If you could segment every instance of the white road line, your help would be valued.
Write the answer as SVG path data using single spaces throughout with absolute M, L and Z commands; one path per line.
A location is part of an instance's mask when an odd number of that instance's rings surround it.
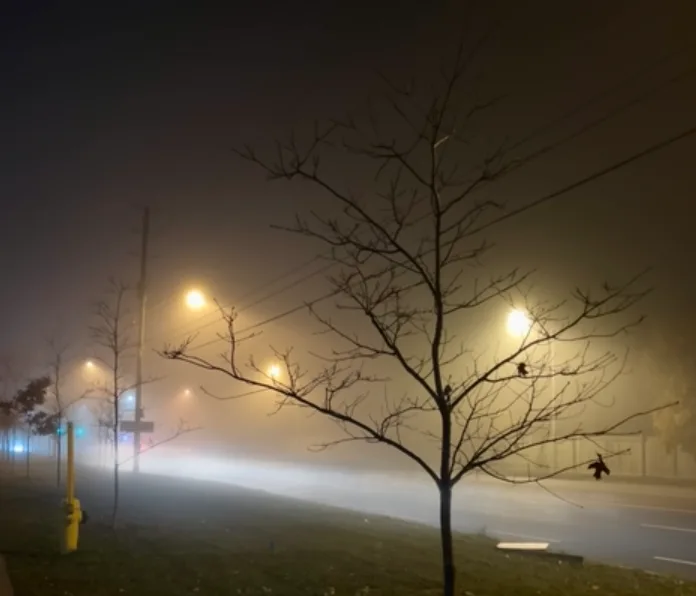
M 683 532 L 696 533 L 696 528 L 686 528 L 669 526 L 653 524 L 641 524 L 640 523 L 641 527 L 655 529 L 674 531 L 679 531 Z
M 492 534 L 495 534 L 528 540 L 532 540 L 551 543 L 559 543 L 560 540 L 540 537 L 527 534 L 521 534 L 491 529 L 488 531 Z
M 696 566 L 696 561 L 691 561 L 672 558 L 666 557 L 655 556 L 654 559 L 660 561 L 673 563 L 686 565 L 691 566 Z
M 593 502 L 592 507 L 603 508 L 601 507 L 608 508 L 617 507 L 624 508 L 643 509 L 660 511 L 678 513 L 693 515 L 696 515 L 696 509 L 685 509 L 656 506 L 624 503 Z

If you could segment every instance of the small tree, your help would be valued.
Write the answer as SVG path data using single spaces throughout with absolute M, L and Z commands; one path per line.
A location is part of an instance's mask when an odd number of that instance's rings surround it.
M 52 427 L 56 430 L 49 435 L 54 437 L 56 449 L 56 485 L 60 488 L 62 472 L 62 451 L 63 437 L 62 430 L 69 410 L 76 404 L 90 395 L 92 390 L 88 389 L 77 396 L 72 398 L 66 397 L 63 392 L 63 383 L 64 367 L 66 359 L 67 345 L 58 343 L 55 338 L 48 339 L 48 345 L 51 351 L 50 374 L 52 380 L 49 409 L 51 415 L 42 422 L 41 430 L 46 431 Z
M 113 409 L 109 403 L 99 400 L 94 405 L 93 414 L 95 418 L 100 448 L 99 461 L 101 466 L 105 461 L 103 456 L 105 453 L 108 460 L 109 448 L 113 449 L 114 442 L 117 438 L 114 434 L 115 425 L 113 419 Z
M 119 428 L 122 421 L 121 399 L 139 386 L 135 383 L 127 382 L 126 363 L 136 345 L 127 331 L 129 318 L 127 305 L 128 287 L 122 283 L 111 279 L 108 298 L 97 303 L 95 310 L 97 322 L 90 328 L 94 341 L 105 351 L 105 357 L 99 360 L 106 366 L 110 377 L 101 390 L 106 399 L 107 407 L 98 411 L 98 425 L 105 433 L 106 440 L 111 442 L 113 446 L 114 495 L 112 514 L 112 526 L 116 525 L 119 503 L 119 475 L 120 467 L 133 459 L 133 455 L 121 460 L 119 452 Z M 181 420 L 176 430 L 169 435 L 155 442 L 151 441 L 148 446 L 138 452 L 142 454 L 163 444 L 174 440 L 183 434 L 196 430 Z M 148 379 L 145 383 L 151 383 L 154 379 Z
M 41 407 L 45 404 L 46 396 L 46 392 L 51 382 L 49 377 L 39 377 L 28 382 L 26 386 L 15 394 L 10 402 L 3 403 L 3 410 L 7 414 L 17 423 L 22 426 L 26 433 L 25 450 L 26 473 L 29 477 L 30 469 L 31 445 L 31 437 L 34 433 L 36 429 L 36 425 L 41 415 Z M 12 446 L 14 452 L 14 443 Z
M 109 283 L 108 298 L 97 303 L 95 310 L 96 323 L 90 327 L 93 339 L 105 352 L 105 357 L 98 359 L 107 367 L 109 379 L 101 389 L 111 410 L 110 423 L 112 424 L 111 433 L 113 437 L 113 493 L 112 526 L 116 524 L 119 501 L 119 470 L 120 466 L 118 433 L 121 417 L 120 402 L 124 394 L 135 387 L 125 380 L 125 361 L 130 352 L 135 346 L 127 332 L 128 311 L 126 301 L 129 289 L 125 284 L 112 279 Z
M 3 459 L 8 459 L 12 461 L 14 457 L 12 449 L 12 445 L 17 422 L 16 417 L 11 406 L 11 399 L 3 398 L 0 402 L 0 428 L 2 431 L 2 441 Z
M 54 437 L 58 430 L 57 417 L 43 410 L 38 410 L 32 413 L 27 418 L 26 424 L 27 428 L 27 434 L 26 449 L 27 453 L 26 466 L 26 472 L 27 478 L 30 474 L 30 456 L 31 450 L 30 441 L 32 436 Z
M 11 408 L 11 401 L 4 397 L 0 401 L 0 429 L 2 432 L 2 443 L 3 459 L 7 460 L 13 458 L 11 447 L 12 438 L 16 424 L 16 419 Z
M 675 474 L 677 470 L 677 453 L 679 448 L 696 459 L 696 374 L 694 370 L 696 355 L 690 342 L 677 331 L 655 333 L 650 340 L 649 355 L 646 359 L 644 369 L 655 383 L 658 399 L 680 401 L 677 407 L 657 412 L 652 417 L 653 430 L 674 458 Z
M 199 356 L 192 339 L 163 351 L 165 357 L 187 363 L 278 396 L 280 406 L 296 405 L 332 419 L 346 435 L 322 446 L 362 441 L 389 446 L 417 464 L 438 488 L 444 596 L 454 596 L 455 584 L 451 502 L 453 489 L 462 478 L 476 469 L 504 481 L 537 482 L 573 467 L 537 467 L 539 474 L 523 479 L 507 477 L 500 464 L 532 458 L 544 445 L 603 436 L 646 411 L 608 420 L 605 413 L 590 424 L 579 415 L 602 399 L 613 380 L 622 373 L 626 355 L 619 339 L 643 318 L 630 312 L 646 294 L 638 276 L 619 284 L 602 284 L 594 291 L 576 289 L 568 299 L 546 298 L 530 286 L 531 273 L 517 268 L 496 273 L 498 263 L 480 268 L 494 241 L 505 234 L 505 223 L 542 203 L 507 205 L 483 192 L 522 161 L 499 145 L 475 157 L 472 138 L 477 115 L 490 104 L 472 102 L 466 76 L 469 55 L 461 48 L 454 65 L 431 90 L 389 88 L 384 109 L 373 104 L 364 119 L 351 118 L 317 127 L 304 144 L 293 138 L 277 145 L 270 160 L 247 148 L 241 156 L 262 168 L 271 180 L 298 180 L 322 192 L 329 207 L 298 218 L 291 231 L 320 242 L 335 265 L 328 300 L 311 302 L 309 310 L 332 343 L 309 360 L 298 361 L 291 349 L 270 349 L 282 366 L 282 375 L 262 370 L 249 341 L 255 334 L 238 328 L 234 309 L 224 310 L 226 352 L 220 362 Z M 491 341 L 502 325 L 493 324 L 512 308 L 520 309 L 514 322 L 517 340 Z M 342 182 L 343 162 L 355 166 L 356 160 L 363 162 L 366 184 L 357 190 Z M 347 161 L 327 165 L 326 161 L 345 154 Z
M 17 420 L 11 406 L 15 390 L 18 384 L 10 359 L 3 358 L 0 362 L 0 429 L 2 432 L 2 444 L 3 458 L 11 460 L 14 466 L 14 452 L 12 448 L 15 439 Z

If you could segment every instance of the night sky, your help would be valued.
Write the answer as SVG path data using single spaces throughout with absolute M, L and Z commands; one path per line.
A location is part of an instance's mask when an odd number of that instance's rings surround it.
M 655 87 L 649 97 L 517 172 L 500 186 L 501 196 L 511 200 L 531 199 L 559 188 L 696 124 L 696 50 L 693 41 L 694 3 L 689 1 L 559 2 L 388 2 L 262 2 L 238 4 L 169 3 L 144 10 L 117 3 L 108 11 L 97 3 L 69 8 L 48 2 L 11 2 L 0 15 L 0 269 L 2 276 L 0 349 L 7 353 L 34 354 L 45 336 L 57 332 L 69 336 L 87 352 L 86 332 L 91 302 L 100 297 L 110 275 L 136 281 L 140 209 L 152 207 L 151 348 L 169 339 L 156 314 L 188 285 L 199 285 L 226 303 L 239 300 L 311 258 L 317 251 L 310 243 L 271 229 L 320 199 L 300 186 L 266 182 L 261 172 L 238 159 L 231 150 L 248 142 L 264 146 L 314 121 L 354 110 L 380 89 L 379 70 L 393 77 L 430 77 L 460 38 L 494 30 L 481 55 L 476 93 L 505 96 L 481 127 L 490 138 L 521 138 L 547 124 L 558 122 L 521 149 L 523 154 L 562 137 Z M 693 238 L 696 137 L 691 137 L 575 191 L 519 220 L 500 241 L 502 253 L 540 271 L 540 280 L 562 290 L 651 267 L 655 293 L 646 304 L 652 327 L 667 335 L 694 326 L 696 242 Z M 323 292 L 320 277 L 267 300 L 254 317 L 271 316 Z M 603 99 L 559 122 L 564 114 L 612 88 Z M 312 271 L 310 266 L 285 282 Z

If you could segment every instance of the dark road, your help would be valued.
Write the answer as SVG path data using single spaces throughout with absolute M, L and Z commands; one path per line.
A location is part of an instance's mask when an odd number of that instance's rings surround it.
M 618 482 L 548 481 L 543 488 L 535 485 L 512 485 L 486 479 L 470 479 L 460 484 L 455 491 L 454 520 L 457 529 L 467 532 L 484 532 L 493 537 L 509 540 L 549 542 L 552 549 L 584 556 L 590 560 L 634 567 L 696 579 L 696 490 L 682 488 L 633 485 Z M 153 458 L 148 461 L 147 469 L 153 472 L 215 480 L 370 513 L 387 515 L 435 525 L 438 519 L 436 488 L 421 478 L 368 473 L 348 473 L 307 467 L 236 464 L 197 458 Z

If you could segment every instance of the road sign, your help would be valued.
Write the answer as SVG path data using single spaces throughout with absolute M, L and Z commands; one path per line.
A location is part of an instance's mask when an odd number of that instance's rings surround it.
M 154 432 L 154 422 L 150 421 L 140 421 L 139 425 L 134 421 L 125 420 L 120 423 L 120 428 L 121 432 L 131 433 L 135 433 L 137 430 L 141 433 L 150 433 Z

